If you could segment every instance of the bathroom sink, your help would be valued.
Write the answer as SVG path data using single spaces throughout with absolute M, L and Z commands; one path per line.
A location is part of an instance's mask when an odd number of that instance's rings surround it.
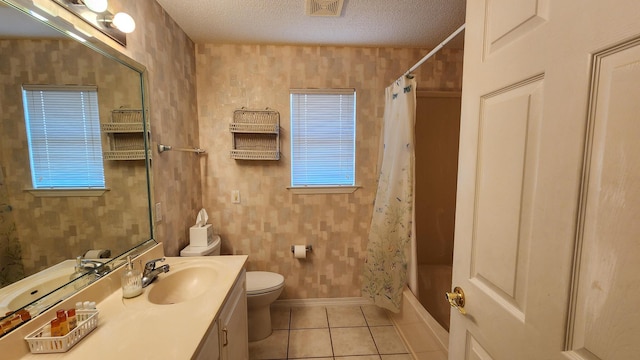
M 67 283 L 70 281 L 69 274 L 63 274 L 41 282 L 23 290 L 15 295 L 15 296 L 8 304 L 8 308 L 11 310 L 16 310 L 25 305 L 45 295 Z
M 176 304 L 196 298 L 202 295 L 214 285 L 215 281 L 218 276 L 218 272 L 213 267 L 194 267 L 196 266 L 175 270 L 172 269 L 169 273 L 159 275 L 153 284 L 149 286 L 147 299 L 152 303 L 162 305 Z

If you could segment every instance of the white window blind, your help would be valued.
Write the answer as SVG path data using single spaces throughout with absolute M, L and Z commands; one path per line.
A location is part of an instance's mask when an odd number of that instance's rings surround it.
M 318 90 L 308 90 L 291 90 L 290 96 L 291 106 L 291 187 L 318 186 L 355 186 L 355 109 L 356 101 L 354 89 Z
M 45 86 L 23 85 L 23 101 L 30 156 L 33 189 L 105 188 L 97 93 L 97 87 L 75 86 Z

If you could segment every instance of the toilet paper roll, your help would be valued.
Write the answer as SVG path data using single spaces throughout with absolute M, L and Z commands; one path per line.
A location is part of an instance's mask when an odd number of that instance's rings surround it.
M 306 250 L 306 246 L 304 245 L 295 245 L 294 248 L 294 257 L 298 259 L 305 259 L 307 251 Z
M 89 250 L 85 253 L 83 257 L 89 259 L 109 258 L 111 256 L 111 252 L 110 250 L 96 249 L 92 249 L 94 250 Z

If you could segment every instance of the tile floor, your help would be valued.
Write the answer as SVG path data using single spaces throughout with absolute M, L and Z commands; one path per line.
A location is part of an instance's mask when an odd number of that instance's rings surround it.
M 266 339 L 249 343 L 249 359 L 260 360 L 307 359 L 324 360 L 411 360 L 412 358 L 384 310 L 372 305 L 362 306 L 328 306 L 292 307 L 276 306 L 272 307 L 272 317 L 273 333 Z

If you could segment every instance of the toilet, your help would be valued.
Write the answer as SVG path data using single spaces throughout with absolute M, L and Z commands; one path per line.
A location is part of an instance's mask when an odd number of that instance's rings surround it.
M 284 277 L 280 274 L 271 272 L 259 271 L 249 271 L 246 275 L 249 334 L 248 333 L 249 341 L 255 341 L 263 339 L 269 336 L 272 332 L 270 305 L 281 295 L 284 285 Z
M 261 271 L 247 271 L 246 276 L 247 304 L 248 316 L 248 337 L 249 341 L 255 341 L 263 339 L 269 336 L 272 332 L 270 309 L 270 305 L 280 296 L 284 287 L 284 277 L 277 273 Z M 208 246 L 204 247 L 194 247 L 189 245 L 179 252 L 182 257 L 196 256 L 216 256 L 220 255 L 220 249 L 221 241 L 219 235 L 214 235 L 213 242 Z

